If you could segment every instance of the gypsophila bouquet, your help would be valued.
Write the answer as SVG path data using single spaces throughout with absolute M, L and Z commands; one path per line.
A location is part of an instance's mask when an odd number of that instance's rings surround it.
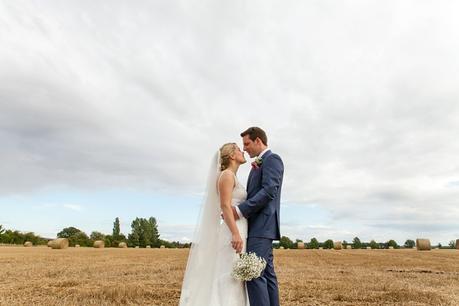
M 251 281 L 251 280 L 259 277 L 265 268 L 267 263 L 265 259 L 258 257 L 255 253 L 251 252 L 249 253 L 244 253 L 240 254 L 240 258 L 234 263 L 233 270 L 231 274 L 235 279 L 242 281 Z

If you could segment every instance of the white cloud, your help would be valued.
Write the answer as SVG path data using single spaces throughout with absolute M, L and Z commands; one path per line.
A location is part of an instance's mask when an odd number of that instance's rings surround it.
M 82 206 L 81 205 L 73 204 L 63 204 L 63 208 L 64 207 L 71 210 L 76 211 L 80 211 L 82 210 Z
M 128 5 L 87 2 L 45 5 L 16 1 L 0 4 L 0 44 L 5 47 L 0 50 L 0 132 L 2 168 L 0 172 L 0 194 L 24 194 L 52 186 L 70 186 L 83 189 L 118 188 L 146 189 L 179 194 L 199 193 L 204 183 L 207 164 L 214 150 L 226 141 L 239 141 L 239 132 L 251 125 L 260 125 L 267 130 L 272 148 L 282 156 L 286 167 L 283 198 L 290 203 L 320 206 L 330 212 L 335 221 L 351 220 L 376 234 L 390 223 L 400 230 L 422 229 L 428 223 L 431 234 L 451 225 L 450 231 L 456 230 L 459 171 L 457 132 L 459 128 L 458 52 L 459 48 L 458 20 L 454 14 L 458 7 L 455 1 L 436 2 L 358 1 L 351 5 L 332 1 L 267 4 L 263 2 L 188 2 L 184 4 L 140 2 Z M 248 168 L 242 167 L 240 176 L 244 179 Z M 350 227 L 335 229 L 340 232 L 352 231 Z

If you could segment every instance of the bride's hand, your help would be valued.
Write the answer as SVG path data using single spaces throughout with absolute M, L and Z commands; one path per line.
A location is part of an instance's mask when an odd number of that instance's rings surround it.
M 241 237 L 239 233 L 237 234 L 233 234 L 232 236 L 232 240 L 231 242 L 232 246 L 236 251 L 236 253 L 241 253 L 242 251 L 243 246 L 243 242 Z

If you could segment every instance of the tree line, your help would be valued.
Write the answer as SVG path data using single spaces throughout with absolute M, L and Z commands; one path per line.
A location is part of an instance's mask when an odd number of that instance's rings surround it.
M 351 241 L 353 242 L 342 241 L 342 244 L 345 249 L 349 245 L 354 249 L 366 249 L 368 246 L 372 249 L 387 249 L 392 246 L 394 249 L 405 248 L 412 248 L 416 246 L 416 242 L 410 238 L 406 240 L 403 246 L 398 245 L 396 241 L 392 239 L 385 242 L 376 242 L 374 239 L 369 242 L 362 242 L 357 236 Z M 319 242 L 316 238 L 311 238 L 310 242 L 303 242 L 303 240 L 297 239 L 294 243 L 290 238 L 286 236 L 282 236 L 279 242 L 273 244 L 274 248 L 278 248 L 282 247 L 286 249 L 296 249 L 298 245 L 298 242 L 303 243 L 305 248 L 312 249 L 318 249 L 321 247 L 325 249 L 332 249 L 334 246 L 334 242 L 331 238 L 323 242 Z M 447 246 L 443 246 L 439 243 L 436 247 L 441 248 L 456 248 L 456 242 L 452 239 Z
M 92 247 L 95 240 L 103 240 L 106 247 L 118 247 L 120 242 L 126 242 L 129 247 L 139 247 L 144 248 L 148 246 L 155 248 L 162 246 L 169 248 L 189 248 L 192 243 L 182 243 L 178 241 L 169 242 L 160 238 L 155 217 L 145 218 L 137 218 L 132 221 L 131 226 L 131 233 L 126 237 L 120 230 L 120 222 L 118 216 L 113 223 L 112 235 L 106 234 L 96 231 L 91 232 L 89 236 L 83 231 L 75 227 L 66 227 L 56 235 L 59 238 L 68 238 L 70 246 L 78 245 Z M 35 245 L 45 245 L 51 239 L 41 237 L 31 232 L 22 232 L 15 230 L 6 229 L 0 224 L 0 243 L 11 244 L 23 244 L 27 241 L 31 241 Z M 402 247 L 393 239 L 383 242 L 376 242 L 374 239 L 369 242 L 362 242 L 357 236 L 350 242 L 342 241 L 342 244 L 345 249 L 349 244 L 354 249 L 365 249 L 369 247 L 373 249 L 387 249 L 392 246 L 395 249 L 402 248 L 412 248 L 416 245 L 415 241 L 411 239 L 407 239 Z M 292 241 L 288 236 L 282 236 L 279 242 L 272 243 L 274 248 L 296 249 L 299 242 L 303 242 L 305 247 L 309 249 L 317 249 L 321 247 L 325 249 L 332 249 L 334 246 L 334 242 L 331 238 L 320 243 L 315 237 L 306 243 L 299 239 Z M 443 246 L 439 243 L 436 247 L 441 248 L 456 248 L 455 241 L 451 240 L 447 246 Z
M 57 234 L 57 238 L 68 238 L 70 246 L 78 245 L 82 247 L 92 247 L 94 242 L 98 240 L 104 241 L 106 247 L 118 247 L 120 242 L 125 242 L 130 247 L 137 247 L 144 248 L 148 246 L 155 248 L 163 246 L 167 248 L 186 248 L 190 247 L 190 243 L 182 243 L 178 241 L 167 241 L 160 238 L 156 219 L 154 217 L 146 218 L 137 218 L 132 221 L 131 226 L 131 231 L 127 236 L 120 232 L 120 221 L 118 217 L 114 220 L 112 234 L 106 234 L 96 231 L 91 232 L 90 235 L 79 229 L 73 226 L 64 228 Z M 27 241 L 31 241 L 35 245 L 45 245 L 51 239 L 41 237 L 36 235 L 32 232 L 23 233 L 18 231 L 8 230 L 4 229 L 0 224 L 0 243 L 13 244 L 23 244 Z
M 39 236 L 34 234 L 33 232 L 21 232 L 17 230 L 13 230 L 4 228 L 1 224 L 0 226 L 0 243 L 7 244 L 23 244 L 27 241 L 29 241 L 36 245 L 46 244 L 48 241 L 48 239 Z

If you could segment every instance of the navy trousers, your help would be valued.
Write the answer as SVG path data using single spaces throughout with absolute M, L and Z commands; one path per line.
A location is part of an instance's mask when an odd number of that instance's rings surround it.
M 247 282 L 247 287 L 250 303 L 251 306 L 279 306 L 279 297 L 277 277 L 274 270 L 272 240 L 265 238 L 252 237 L 247 239 L 247 253 L 252 252 L 265 259 L 267 263 L 265 270 L 259 278 Z

